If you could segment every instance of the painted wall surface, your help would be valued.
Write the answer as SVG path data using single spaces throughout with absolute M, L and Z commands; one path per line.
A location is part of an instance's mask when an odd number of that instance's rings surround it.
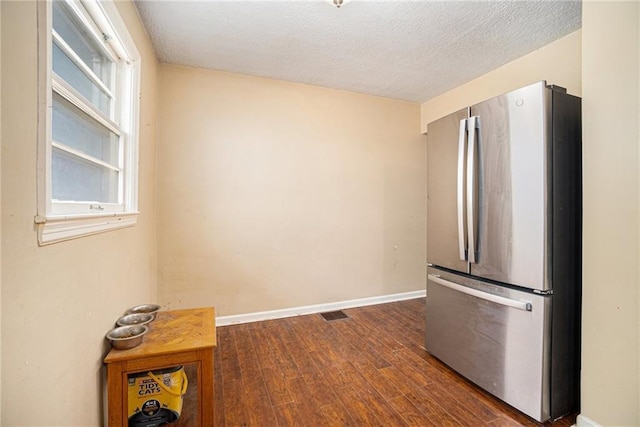
M 420 290 L 425 287 L 426 140 L 419 132 L 419 105 L 287 82 L 162 64 L 160 75 L 158 185 L 159 301 L 170 308 L 214 305 L 221 316 L 249 313 Z
M 102 361 L 107 347 L 103 336 L 128 306 L 156 300 L 155 148 L 156 83 L 157 62 L 132 3 L 117 2 L 118 7 L 142 56 L 139 201 L 141 213 L 138 224 L 134 227 L 38 248 L 34 220 L 36 209 L 37 50 L 36 2 L 32 1 L 2 2 L 1 26 L 2 60 L 2 292 L 2 417 L 0 424 L 4 426 L 100 426 L 103 420 L 104 372 Z
M 640 5 L 635 2 L 583 2 L 583 86 L 584 222 L 582 406 L 578 425 L 588 426 L 591 420 L 603 426 L 640 426 L 640 315 L 640 276 L 639 151 L 639 58 Z
M 579 30 L 509 63 L 499 68 L 452 90 L 421 105 L 421 131 L 426 134 L 428 123 L 460 109 L 538 81 L 546 80 L 547 83 L 565 87 L 570 94 L 580 96 L 582 92 L 581 79 L 581 31 Z
M 1 313 L 0 315 L 0 420 L 2 420 L 2 386 L 1 388 L 2 380 L 2 328 Z M 2 103 L 0 102 L 0 219 L 1 217 L 2 196 L 1 183 L 1 168 L 2 162 L 1 163 L 2 154 L 1 156 L 2 148 Z M 2 66 L 2 44 L 1 29 L 0 31 L 0 100 L 2 99 L 2 72 L 1 74 Z M 2 246 L 0 243 L 0 307 L 2 306 L 2 256 Z M 2 231 L 1 220 L 0 223 L 0 242 L 2 241 Z M 0 2 L 0 24 L 2 21 L 1 17 L 2 15 L 2 5 Z

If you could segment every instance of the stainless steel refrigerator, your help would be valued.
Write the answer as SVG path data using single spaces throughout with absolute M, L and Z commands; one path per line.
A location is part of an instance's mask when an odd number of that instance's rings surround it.
M 461 110 L 428 125 L 428 186 L 426 350 L 465 377 L 540 423 L 579 411 L 581 271 L 581 100 L 560 88 L 540 82 Z

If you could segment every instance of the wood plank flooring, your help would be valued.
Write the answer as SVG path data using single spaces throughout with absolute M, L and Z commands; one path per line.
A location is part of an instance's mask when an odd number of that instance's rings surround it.
M 425 298 L 344 310 L 349 319 L 327 321 L 319 314 L 221 327 L 217 327 L 218 339 L 215 360 L 215 427 L 255 426 L 441 426 L 535 426 L 539 424 L 473 385 L 427 354 L 424 347 Z M 553 426 L 564 427 L 575 423 L 575 415 L 556 422 Z

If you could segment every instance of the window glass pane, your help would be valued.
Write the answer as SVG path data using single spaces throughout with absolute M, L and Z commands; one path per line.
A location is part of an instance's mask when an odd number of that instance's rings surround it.
M 59 201 L 91 201 L 107 203 L 118 203 L 118 190 L 119 172 L 113 170 L 53 147 L 52 152 L 52 199 Z
M 60 143 L 80 151 L 119 168 L 120 137 L 90 117 L 54 91 L 53 95 L 52 128 L 53 141 Z
M 94 39 L 74 13 L 70 10 L 68 5 L 62 1 L 54 1 L 52 10 L 53 16 L 53 28 L 75 52 L 90 69 L 94 72 L 111 91 L 113 91 L 113 86 L 111 80 L 111 75 L 113 71 L 113 63 L 105 54 L 98 42 Z
M 110 97 L 97 85 L 54 43 L 52 49 L 53 71 L 57 74 L 74 88 L 92 104 L 110 118 Z

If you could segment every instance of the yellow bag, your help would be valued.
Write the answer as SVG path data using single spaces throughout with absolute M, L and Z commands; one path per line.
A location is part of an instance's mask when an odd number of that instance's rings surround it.
M 153 372 L 141 373 L 130 375 L 128 379 L 128 409 L 129 427 L 154 427 L 163 425 L 177 420 L 180 416 L 183 404 L 183 398 L 187 390 L 188 382 L 183 366 L 178 366 Z

